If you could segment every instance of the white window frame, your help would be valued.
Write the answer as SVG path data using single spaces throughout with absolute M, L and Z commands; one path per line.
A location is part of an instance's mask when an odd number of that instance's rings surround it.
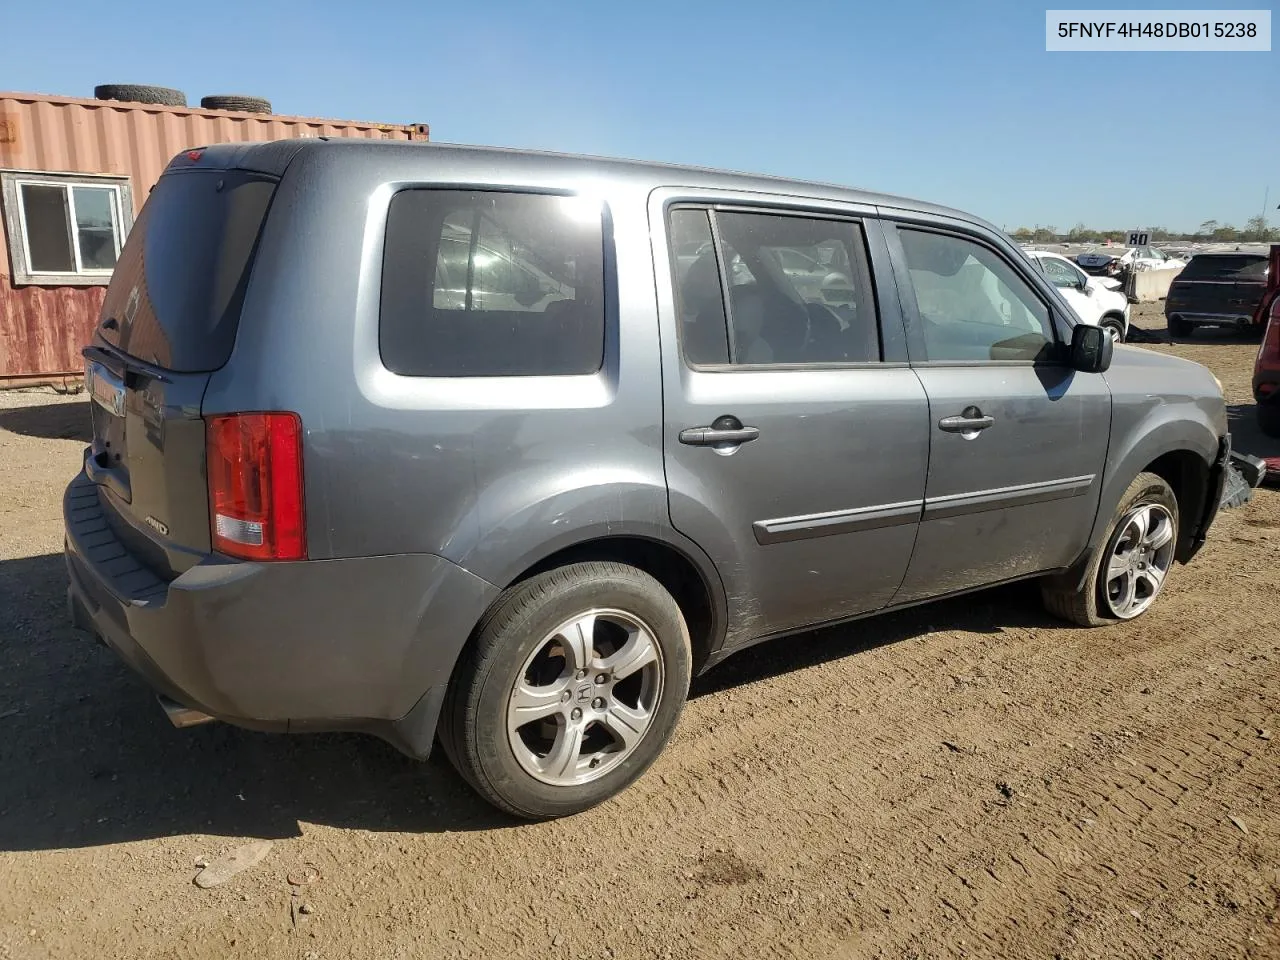
M 132 193 L 129 178 L 116 175 L 0 169 L 0 194 L 3 200 L 3 212 L 14 285 L 77 286 L 104 286 L 109 283 L 114 269 L 84 268 L 82 261 L 75 210 L 74 186 L 111 189 L 115 199 L 114 230 L 117 259 L 133 223 Z M 73 271 L 32 271 L 26 223 L 26 214 L 21 188 L 28 185 L 61 187 L 64 192 L 71 246 L 75 267 Z

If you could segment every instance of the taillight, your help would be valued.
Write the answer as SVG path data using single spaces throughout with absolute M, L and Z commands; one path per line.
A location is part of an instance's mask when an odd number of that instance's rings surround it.
M 306 549 L 300 417 L 292 413 L 249 413 L 213 416 L 206 419 L 207 465 L 213 548 L 232 557 L 254 560 L 305 560 Z

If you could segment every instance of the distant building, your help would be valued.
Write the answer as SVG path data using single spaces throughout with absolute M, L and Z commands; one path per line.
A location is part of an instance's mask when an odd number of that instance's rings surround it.
M 427 140 L 428 126 L 368 123 L 274 115 L 266 101 L 243 97 L 205 98 L 201 108 L 187 108 L 182 94 L 162 88 L 97 88 L 102 96 L 136 96 L 157 102 L 73 98 L 0 92 L 0 352 L 0 386 L 53 380 L 82 373 L 81 349 L 91 337 L 114 265 L 139 207 L 171 158 L 185 149 L 214 143 L 314 137 Z

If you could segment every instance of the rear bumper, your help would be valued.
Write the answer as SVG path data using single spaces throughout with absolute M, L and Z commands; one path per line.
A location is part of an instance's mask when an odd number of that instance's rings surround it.
M 425 554 L 266 564 L 239 562 L 213 555 L 168 583 L 160 579 L 128 553 L 107 524 L 96 487 L 82 474 L 68 487 L 64 500 L 69 604 L 74 623 L 98 636 L 155 689 L 175 701 L 219 719 L 250 728 L 296 732 L 306 730 L 362 730 L 380 735 L 411 755 L 424 756 L 429 751 L 438 708 L 459 651 L 498 589 L 447 560 Z
M 1177 317 L 1187 323 L 1194 325 L 1215 325 L 1245 327 L 1253 325 L 1253 317 L 1251 313 L 1237 313 L 1233 312 L 1221 313 L 1198 311 L 1188 311 L 1167 306 L 1166 313 L 1168 317 Z

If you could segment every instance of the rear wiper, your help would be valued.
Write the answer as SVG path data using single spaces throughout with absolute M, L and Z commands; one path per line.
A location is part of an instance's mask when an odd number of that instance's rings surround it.
M 87 359 L 102 362 L 109 366 L 120 365 L 125 371 L 143 375 L 165 383 L 172 382 L 168 372 L 159 367 L 135 357 L 113 346 L 90 345 L 82 349 L 82 355 Z

